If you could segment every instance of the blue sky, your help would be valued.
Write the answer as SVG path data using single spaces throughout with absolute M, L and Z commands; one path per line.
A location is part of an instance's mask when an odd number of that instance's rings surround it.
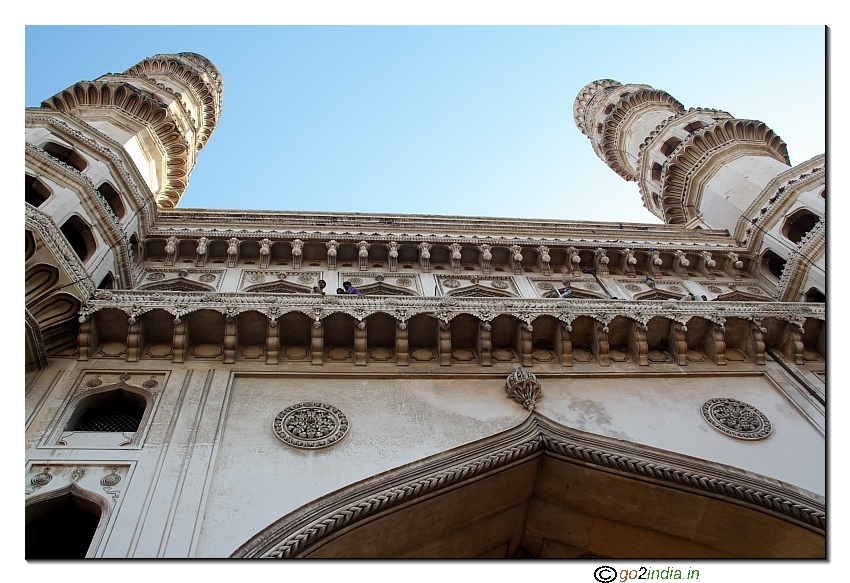
M 197 163 L 180 207 L 466 215 L 636 222 L 660 222 L 643 208 L 636 183 L 624 182 L 601 162 L 572 121 L 572 103 L 582 86 L 600 77 L 645 84 L 668 91 L 687 107 L 721 108 L 737 117 L 763 120 L 787 142 L 793 164 L 825 152 L 825 29 L 820 26 L 728 26 L 706 27 L 662 26 L 155 26 L 27 26 L 25 31 L 26 105 L 31 107 L 80 80 L 90 80 L 108 72 L 119 72 L 156 53 L 191 51 L 206 55 L 221 70 L 225 84 L 222 119 Z

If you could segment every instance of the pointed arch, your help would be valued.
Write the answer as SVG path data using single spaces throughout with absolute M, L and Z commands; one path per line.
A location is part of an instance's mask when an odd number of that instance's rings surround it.
M 649 556 L 670 556 L 735 556 L 745 547 L 762 556 L 825 556 L 825 515 L 823 501 L 813 494 L 738 469 L 563 427 L 534 411 L 519 427 L 379 474 L 311 502 L 275 522 L 242 545 L 230 556 L 268 558 L 353 556 L 440 556 L 440 539 L 471 545 L 482 532 L 493 532 L 498 521 L 489 520 L 495 516 L 514 517 L 509 508 L 521 508 L 520 516 L 500 539 L 506 557 L 523 546 L 539 557 L 545 536 L 554 541 L 571 536 L 569 523 L 560 528 L 545 516 L 560 504 L 570 505 L 570 497 L 584 497 L 598 507 L 583 517 L 610 526 L 623 517 L 618 508 L 633 513 L 628 530 Z M 629 550 L 600 537 L 574 549 L 613 557 L 629 554 Z M 714 528 L 684 527 L 679 520 L 656 520 L 671 513 L 671 505 L 679 517 L 694 512 L 724 530 L 719 536 Z M 759 542 L 754 548 L 751 536 L 736 526 L 743 520 L 759 531 Z M 624 504 L 606 504 L 619 497 L 627 498 Z

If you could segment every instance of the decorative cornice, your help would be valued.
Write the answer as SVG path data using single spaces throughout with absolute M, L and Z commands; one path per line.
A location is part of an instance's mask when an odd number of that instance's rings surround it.
M 772 317 L 789 321 L 797 321 L 807 318 L 825 320 L 825 307 L 817 304 L 757 302 L 685 302 L 669 300 L 648 300 L 641 301 L 580 299 L 568 300 L 541 298 L 481 298 L 381 296 L 354 296 L 303 294 L 269 294 L 127 290 L 123 291 L 97 290 L 80 310 L 81 322 L 102 309 L 115 308 L 135 317 L 158 308 L 179 318 L 203 308 L 234 316 L 244 312 L 257 311 L 275 319 L 289 312 L 301 312 L 317 322 L 334 313 L 345 313 L 360 321 L 376 313 L 385 313 L 404 323 L 417 314 L 426 314 L 446 323 L 459 314 L 487 314 L 483 321 L 490 320 L 501 314 L 509 315 L 529 325 L 539 316 L 549 316 L 568 323 L 580 316 L 588 316 L 606 325 L 619 315 L 644 324 L 656 316 L 685 324 L 693 317 L 699 317 L 722 325 L 728 317 L 747 319 Z
M 777 219 L 785 215 L 800 193 L 816 185 L 824 185 L 826 178 L 825 171 L 826 167 L 825 154 L 821 154 L 780 174 L 772 179 L 742 215 L 736 226 L 735 238 L 755 253 L 759 251 L 764 232 L 768 232 Z
M 43 102 L 41 107 L 62 111 L 73 114 L 78 108 L 114 106 L 147 125 L 153 130 L 167 155 L 167 170 L 166 183 L 157 194 L 159 204 L 166 207 L 175 207 L 187 185 L 191 166 L 189 147 L 185 137 L 178 127 L 169 110 L 168 105 L 151 93 L 128 83 L 105 81 L 80 82 Z
M 754 148 L 760 153 L 769 155 L 780 162 L 790 165 L 786 143 L 761 121 L 730 119 L 703 128 L 693 133 L 677 147 L 664 166 L 661 189 L 661 202 L 666 222 L 670 224 L 683 224 L 696 217 L 695 205 L 697 193 L 691 192 L 691 181 L 696 173 L 709 163 L 712 158 L 721 152 L 735 146 L 742 145 Z
M 633 181 L 637 179 L 637 175 L 630 170 L 630 166 L 624 157 L 624 153 L 621 146 L 620 134 L 627 119 L 639 112 L 654 107 L 661 107 L 665 109 L 671 109 L 677 113 L 685 113 L 684 106 L 669 94 L 663 91 L 651 89 L 643 89 L 631 93 L 618 103 L 605 119 L 601 147 L 603 158 L 611 169 L 628 181 Z
M 277 521 L 253 537 L 230 556 L 236 558 L 290 558 L 308 555 L 320 543 L 363 520 L 440 491 L 450 489 L 541 455 L 546 455 L 647 482 L 717 499 L 765 513 L 820 534 L 825 534 L 826 519 L 824 499 L 816 495 L 743 470 L 660 450 L 639 444 L 629 443 L 561 426 L 537 413 L 532 413 L 521 425 L 491 437 L 383 473 L 311 502 Z
M 90 275 L 51 217 L 29 204 L 25 202 L 25 222 L 26 226 L 38 232 L 39 237 L 50 247 L 59 264 L 65 271 L 79 290 L 81 297 L 86 297 L 95 291 L 95 286 Z
M 224 87 L 221 74 L 211 61 L 196 53 L 179 53 L 177 54 L 160 54 L 147 58 L 125 71 L 123 75 L 142 77 L 148 77 L 152 74 L 167 74 L 179 80 L 194 90 L 202 104 L 202 118 L 196 144 L 197 149 L 203 148 L 216 126 L 221 115 L 221 107 Z
M 782 272 L 775 297 L 781 301 L 798 301 L 799 297 L 800 287 L 805 284 L 806 277 L 810 270 L 810 266 L 820 257 L 824 254 L 826 245 L 825 221 L 822 217 L 818 222 L 800 241 L 787 262 Z

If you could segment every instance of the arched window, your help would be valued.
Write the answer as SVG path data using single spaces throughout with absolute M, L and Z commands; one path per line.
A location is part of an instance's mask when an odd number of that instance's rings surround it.
M 612 103 L 607 106 L 606 107 L 603 112 L 604 115 L 608 115 L 614 108 L 615 106 L 616 105 Z
M 109 272 L 102 280 L 98 286 L 98 289 L 114 289 L 114 277 L 112 273 L 113 272 Z
M 761 267 L 761 271 L 764 273 L 768 273 L 776 278 L 780 278 L 786 264 L 786 260 L 781 257 L 771 250 L 767 249 L 762 256 Z
M 803 238 L 818 222 L 820 217 L 807 209 L 800 209 L 788 217 L 783 225 L 781 231 L 784 236 L 794 243 L 799 243 Z
M 653 181 L 660 182 L 662 174 L 662 165 L 656 162 L 653 165 L 651 169 L 651 177 Z
M 809 289 L 806 293 L 805 298 L 805 302 L 814 303 L 825 303 L 826 301 L 825 295 L 822 291 L 814 287 Z
M 26 560 L 41 559 L 82 559 L 86 557 L 101 518 L 102 510 L 95 502 L 70 491 L 62 495 L 31 504 L 26 507 L 25 556 Z
M 88 165 L 84 158 L 77 152 L 72 149 L 53 142 L 47 142 L 41 147 L 45 152 L 81 172 L 85 169 Z
M 137 431 L 145 411 L 147 403 L 142 395 L 119 388 L 93 395 L 81 401 L 77 406 L 67 425 L 66 431 L 111 432 L 133 433 Z
M 119 219 L 124 217 L 125 209 L 120 195 L 109 183 L 105 182 L 96 189 L 104 198 L 111 209 Z
M 92 232 L 91 227 L 87 224 L 77 215 L 73 215 L 59 228 L 81 261 L 86 261 L 91 255 L 95 249 L 96 245 Z
M 25 201 L 35 207 L 39 207 L 50 197 L 52 193 L 48 187 L 40 180 L 36 177 L 25 174 Z
M 707 126 L 707 124 L 701 121 L 697 120 L 697 121 L 692 122 L 682 128 L 687 132 L 690 133 Z
M 661 152 L 665 157 L 669 157 L 673 152 L 681 143 L 682 140 L 674 136 L 665 141 L 661 148 Z

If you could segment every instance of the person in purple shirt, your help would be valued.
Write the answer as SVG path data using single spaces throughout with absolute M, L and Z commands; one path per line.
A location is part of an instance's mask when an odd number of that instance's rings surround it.
M 343 282 L 343 287 L 346 294 L 353 295 L 362 296 L 362 292 L 351 284 L 352 283 L 348 281 Z

